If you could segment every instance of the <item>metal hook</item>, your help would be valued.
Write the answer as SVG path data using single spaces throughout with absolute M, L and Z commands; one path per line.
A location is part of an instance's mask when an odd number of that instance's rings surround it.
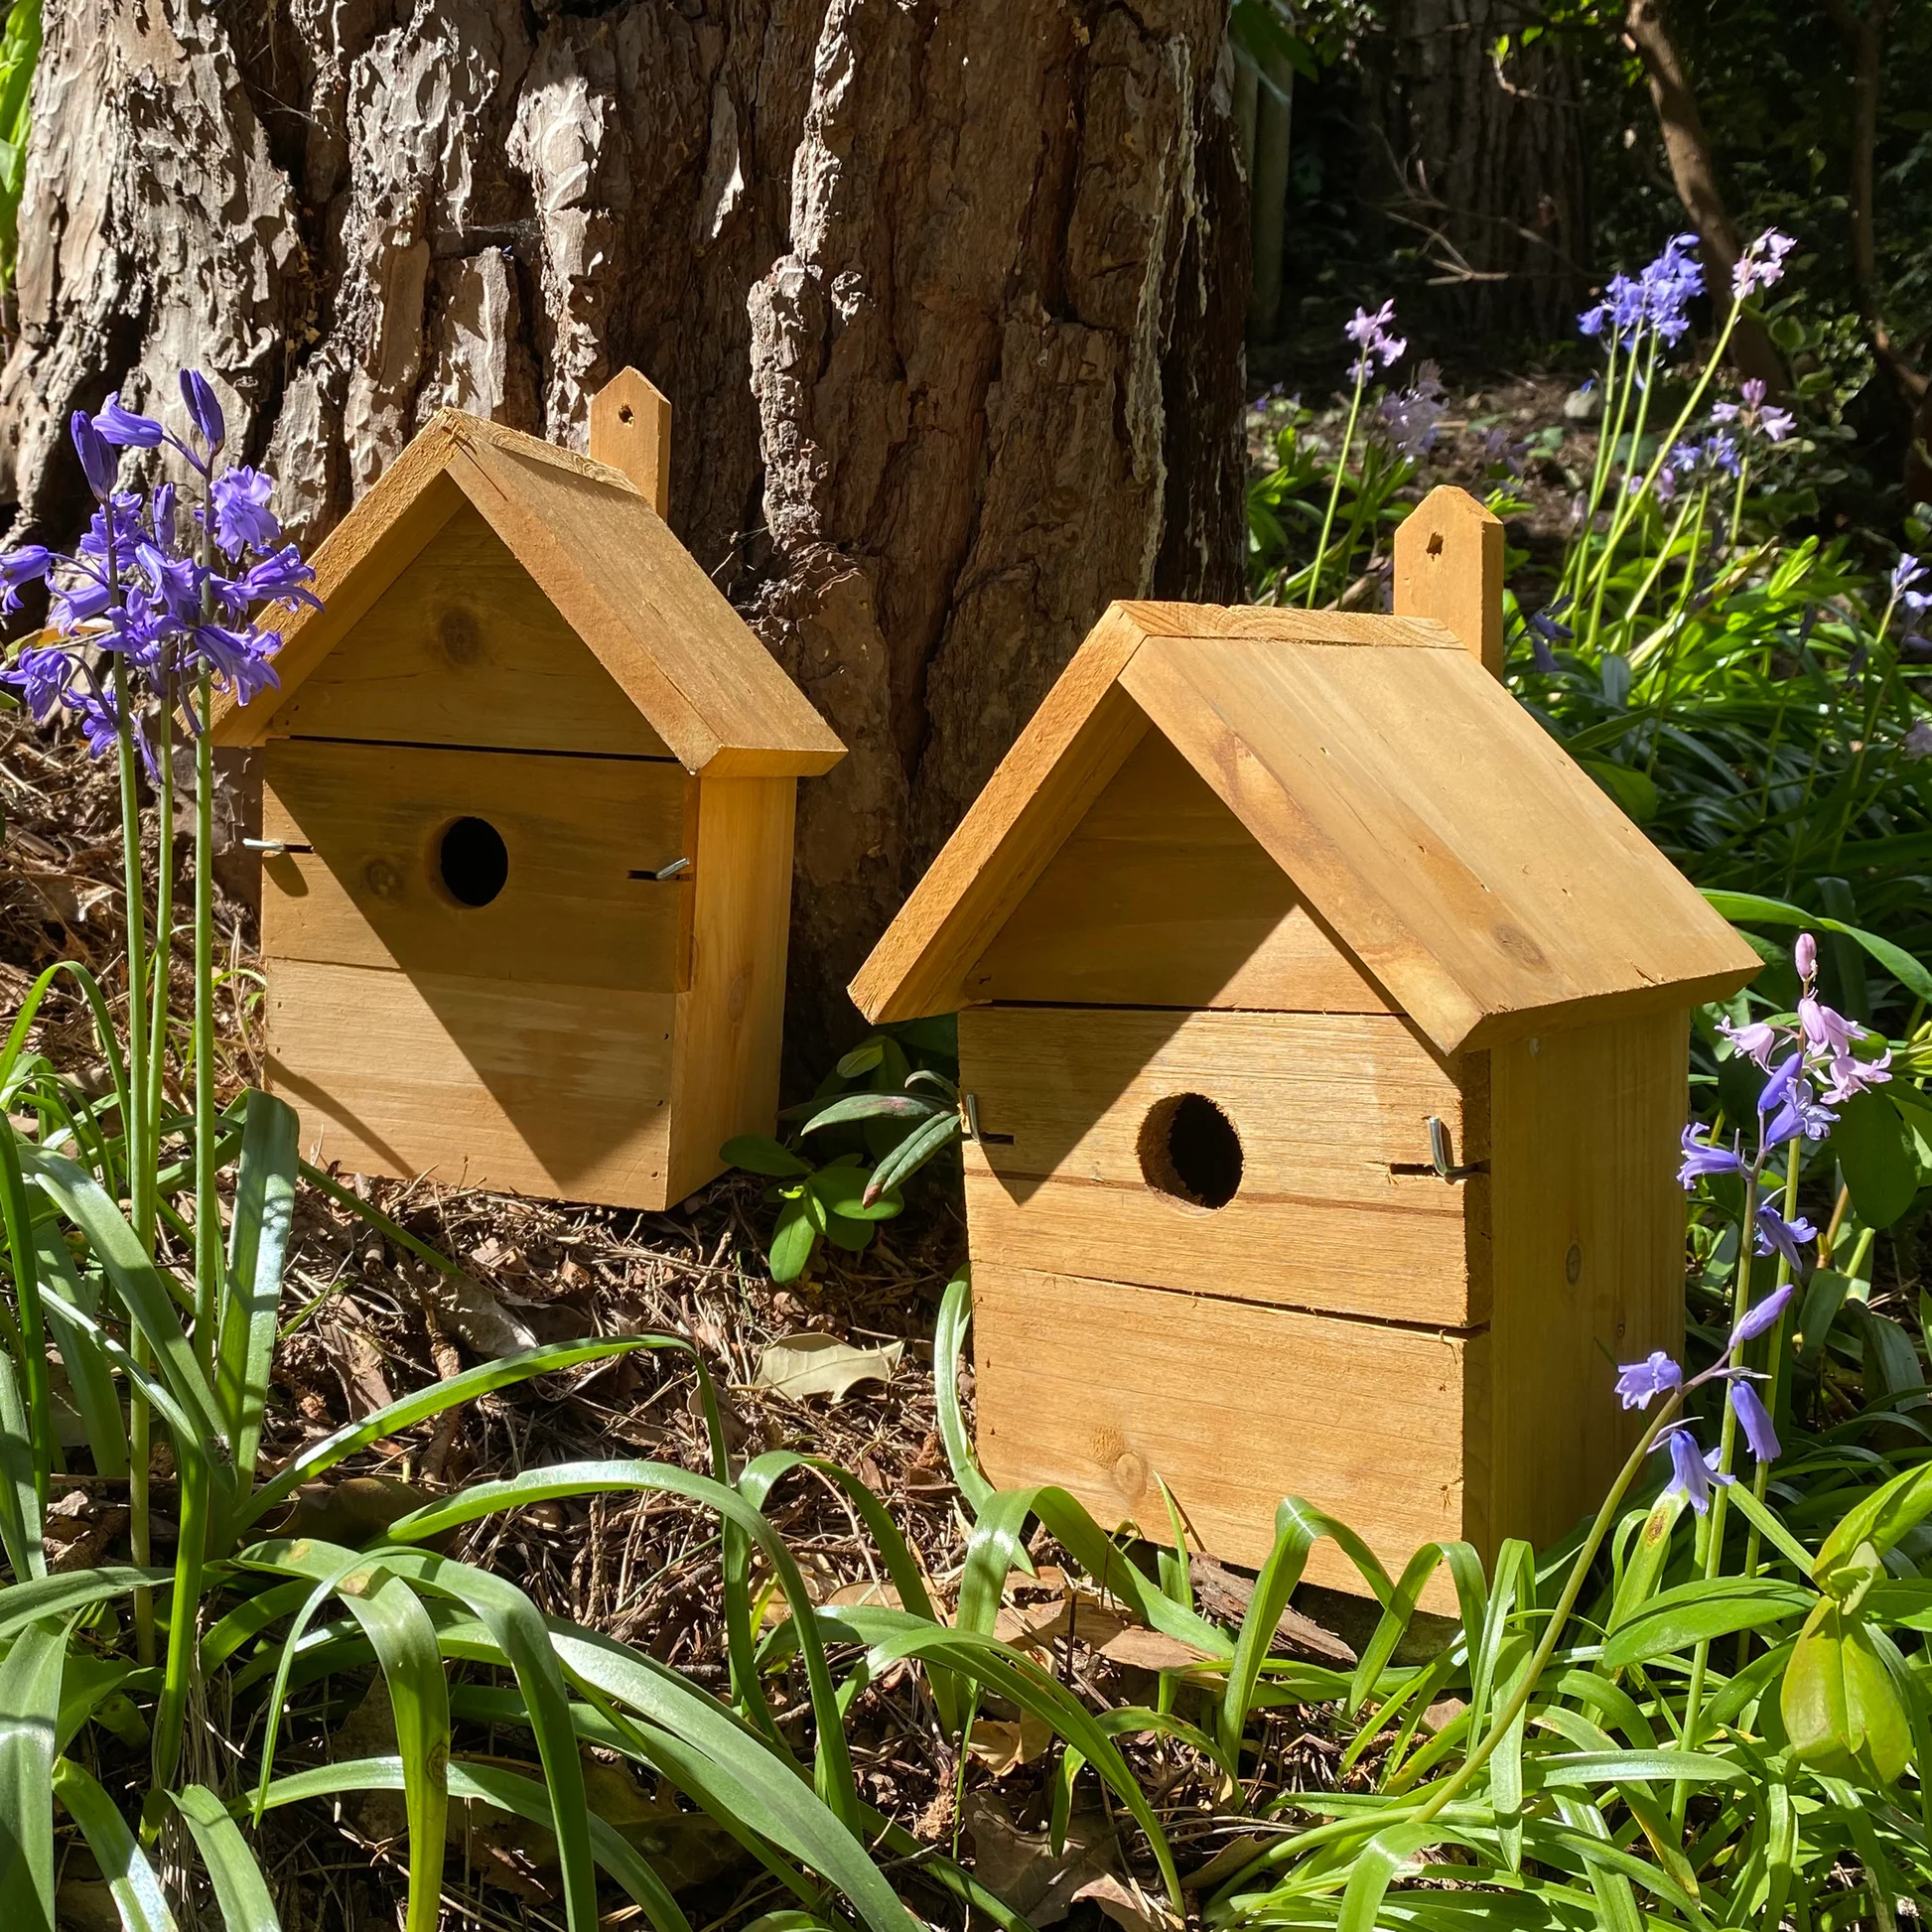
M 1457 1167 L 1452 1162 L 1452 1150 L 1449 1128 L 1439 1117 L 1429 1116 L 1427 1122 L 1430 1142 L 1432 1170 L 1445 1181 L 1454 1181 L 1475 1173 L 1487 1172 L 1487 1163 L 1481 1162 Z

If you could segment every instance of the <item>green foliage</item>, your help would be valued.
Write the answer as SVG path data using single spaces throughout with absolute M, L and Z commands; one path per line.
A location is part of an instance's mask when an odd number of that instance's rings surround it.
M 31 128 L 32 83 L 42 40 L 42 0 L 13 0 L 0 39 L 0 285 L 12 283 L 17 251 L 17 219 L 23 192 L 27 144 Z
M 774 1281 L 795 1281 L 810 1265 L 822 1239 L 852 1254 L 869 1247 L 879 1223 L 902 1212 L 904 1185 L 913 1175 L 960 1140 L 963 1131 L 954 1038 L 950 1023 L 919 1022 L 876 1034 L 841 1057 L 812 1100 L 785 1111 L 787 1140 L 746 1135 L 727 1142 L 720 1155 L 734 1166 L 775 1180 L 766 1197 L 779 1207 L 767 1261 Z

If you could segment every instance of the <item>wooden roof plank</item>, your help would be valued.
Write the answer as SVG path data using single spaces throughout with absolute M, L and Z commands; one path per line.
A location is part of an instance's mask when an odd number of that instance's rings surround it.
M 275 712 L 466 497 L 473 502 L 638 710 L 688 768 L 723 775 L 814 775 L 842 759 L 845 748 L 629 480 L 618 470 L 482 420 L 446 410 L 439 413 L 319 549 L 314 559 L 324 611 L 293 614 L 276 664 L 282 687 L 245 707 L 221 706 L 214 726 L 217 744 L 260 743 Z
M 875 1022 L 953 1010 L 968 1003 L 967 975 L 1151 721 L 1187 758 L 1337 936 L 1443 1051 L 1481 1047 L 1621 1012 L 1687 1007 L 1736 990 L 1758 969 L 1757 956 L 1447 626 L 1433 620 L 1135 604 L 1114 606 L 1064 673 L 852 984 L 854 1002 Z
M 1619 999 L 1645 1005 L 1651 988 L 1677 988 L 1673 1003 L 1690 1005 L 1689 985 L 1736 989 L 1758 968 L 1756 955 L 1532 717 L 1468 653 L 1346 651 L 1212 638 L 1152 642 L 1129 669 L 1125 683 L 1349 945 L 1443 1050 L 1497 1041 Z
M 1120 687 L 1120 674 L 1142 643 L 1143 633 L 1125 608 L 1116 604 L 1094 627 L 851 983 L 851 998 L 871 1022 L 882 1023 L 952 1012 L 970 1003 L 963 979 L 1146 732 L 1147 716 Z

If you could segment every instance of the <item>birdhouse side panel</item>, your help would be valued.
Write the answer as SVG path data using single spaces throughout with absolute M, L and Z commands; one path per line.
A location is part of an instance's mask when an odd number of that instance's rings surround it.
M 1160 1484 L 1164 1482 L 1203 1547 L 1224 1560 L 1259 1566 L 1274 1545 L 1276 1509 L 1285 1496 L 1300 1496 L 1359 1533 L 1393 1574 L 1425 1543 L 1481 1534 L 1465 1498 L 1465 1445 L 1482 1430 L 1488 1337 L 1428 1332 L 996 1264 L 974 1264 L 974 1353 L 979 1454 L 1001 1488 L 1052 1483 L 1068 1488 L 1108 1531 L 1128 1522 L 1159 1543 L 1173 1540 Z M 1360 1591 L 1364 1584 L 1343 1552 L 1325 1539 L 1311 1550 L 1307 1575 L 1313 1583 Z M 1425 1609 L 1453 1611 L 1453 1589 L 1441 1572 L 1422 1596 Z
M 278 708 L 268 728 L 272 735 L 669 758 L 669 749 L 476 509 L 465 502 Z
M 1657 1348 L 1679 1355 L 1683 1343 L 1686 1198 L 1675 1176 L 1688 1099 L 1688 1018 L 1677 1012 L 1521 1040 L 1491 1052 L 1491 1205 L 1494 1218 L 1492 1487 L 1490 1506 L 1498 1533 L 1549 1542 L 1597 1505 L 1637 1438 L 1643 1418 L 1622 1410 L 1612 1392 L 1614 1364 L 1640 1359 Z
M 1311 913 L 1280 867 L 1164 734 L 1150 729 L 967 975 L 965 991 L 971 1000 L 1370 1013 L 1394 1011 L 1386 995 Z
M 673 763 L 279 740 L 265 748 L 263 832 L 290 849 L 263 864 L 263 952 L 271 957 L 667 993 L 678 990 L 687 953 L 693 892 L 688 881 L 652 876 L 688 853 L 695 782 Z
M 665 1207 L 675 994 L 540 984 L 283 959 L 268 968 L 267 1086 L 299 1110 L 304 1157 L 358 1172 L 647 1208 Z
M 725 1170 L 719 1149 L 735 1135 L 773 1132 L 777 1108 L 793 856 L 796 781 L 786 778 L 706 778 L 695 782 L 694 922 L 686 987 L 677 1002 L 677 1042 L 670 1132 L 672 1200 L 680 1200 Z
M 1397 1016 L 1165 1012 L 1132 1009 L 999 1006 L 969 1009 L 960 1016 L 961 1083 L 972 1094 L 982 1139 L 964 1150 L 969 1235 L 973 1264 L 1024 1268 L 1398 1320 L 1461 1327 L 1482 1323 L 1488 1312 L 1487 1175 L 1448 1182 L 1431 1170 L 1430 1117 L 1441 1119 L 1455 1151 L 1481 1142 L 1457 1079 Z

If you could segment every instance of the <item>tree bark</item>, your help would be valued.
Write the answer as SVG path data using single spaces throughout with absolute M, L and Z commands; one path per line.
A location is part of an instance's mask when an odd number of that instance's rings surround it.
M 802 786 L 793 945 L 795 1037 L 809 1059 L 854 1025 L 842 984 L 1108 600 L 1128 595 L 1238 598 L 1242 552 L 1241 335 L 1247 283 L 1247 211 L 1219 0 L 617 0 L 595 12 L 564 12 L 556 0 L 297 0 L 268 11 L 189 0 L 51 0 L 21 223 L 20 342 L 0 377 L 0 496 L 19 505 L 12 536 L 70 536 L 84 505 L 65 418 L 118 386 L 135 402 L 172 406 L 174 370 L 194 363 L 216 377 L 238 446 L 277 474 L 286 521 L 308 543 L 327 532 L 436 407 L 452 403 L 582 448 L 589 394 L 632 361 L 673 400 L 672 523 L 853 748 L 833 776 Z
M 1380 152 L 1373 193 L 1387 214 L 1421 249 L 1447 317 L 1463 329 L 1547 338 L 1570 327 L 1589 282 L 1587 180 L 1576 76 L 1553 36 L 1544 36 L 1500 65 L 1492 53 L 1501 35 L 1518 33 L 1537 16 L 1525 0 L 1395 0 L 1385 11 L 1386 31 L 1369 43 L 1373 144 Z
M 1698 234 L 1708 286 L 1716 303 L 1729 305 L 1732 275 L 1744 243 L 1725 209 L 1713 155 L 1694 89 L 1670 29 L 1662 0 L 1629 0 L 1624 29 L 1642 64 L 1662 135 L 1674 187 Z M 1773 394 L 1783 394 L 1789 380 L 1780 355 L 1762 325 L 1747 314 L 1740 318 L 1730 340 L 1730 358 L 1743 376 L 1763 381 Z

